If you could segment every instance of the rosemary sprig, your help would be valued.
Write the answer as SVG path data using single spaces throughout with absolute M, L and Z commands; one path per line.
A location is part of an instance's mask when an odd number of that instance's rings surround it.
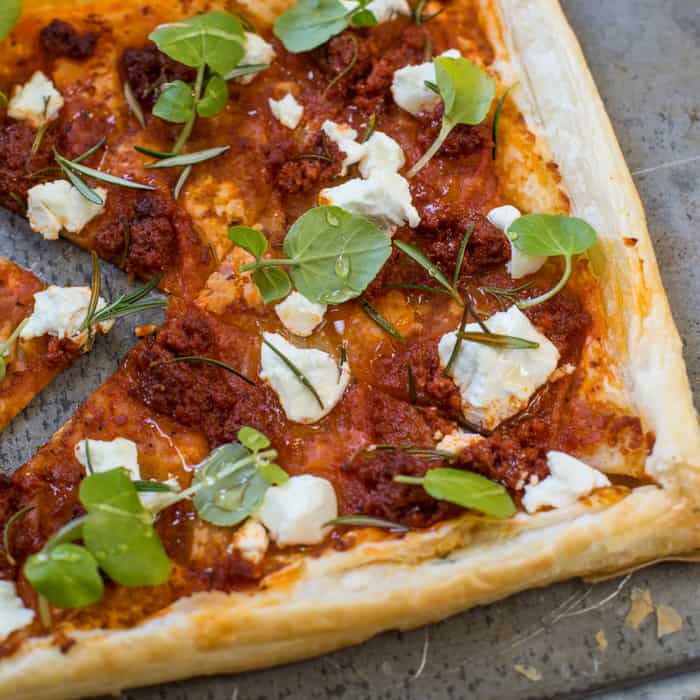
M 29 320 L 29 316 L 21 321 L 11 334 L 4 342 L 0 344 L 0 381 L 2 381 L 5 377 L 7 369 L 7 362 L 6 358 L 10 353 L 12 347 L 19 337 L 22 331 L 28 322 Z
M 531 287 L 536 283 L 532 280 L 511 289 L 485 286 L 479 287 L 479 291 L 493 297 L 498 303 L 500 308 L 504 311 L 506 310 L 507 302 L 515 303 L 518 301 L 517 297 L 517 293 L 525 290 Z
M 388 334 L 403 343 L 405 339 L 394 325 L 384 317 L 361 295 L 357 300 L 359 305 L 369 318 L 370 318 Z
M 132 482 L 137 491 L 143 493 L 151 492 L 160 493 L 178 493 L 180 489 L 163 482 L 146 480 L 137 480 Z
M 353 34 L 349 34 L 350 37 L 353 43 L 353 56 L 346 66 L 337 74 L 324 90 L 323 97 L 326 97 L 333 87 L 351 71 L 357 62 L 359 51 L 358 43 L 356 38 Z
M 94 316 L 99 300 L 101 285 L 101 269 L 98 258 L 95 251 L 91 251 L 92 274 L 91 285 L 91 293 L 88 305 L 85 319 L 80 328 L 81 331 L 88 330 L 88 335 L 87 348 L 91 349 L 94 340 L 93 325 L 88 323 L 88 320 Z
M 495 109 L 492 130 L 492 142 L 493 140 L 492 159 L 496 158 L 498 142 L 498 127 L 502 110 L 505 102 L 509 94 L 516 85 L 510 85 L 504 92 L 500 98 Z
M 334 527 L 338 526 L 357 527 L 373 527 L 406 532 L 410 530 L 407 526 L 385 519 L 362 515 L 352 515 L 350 516 L 341 516 L 325 523 L 323 527 Z
M 407 367 L 407 379 L 408 395 L 409 401 L 412 405 L 416 405 L 417 401 L 417 394 L 414 375 L 412 367 L 409 364 Z
M 443 376 L 448 377 L 461 349 L 462 339 L 460 334 L 463 333 L 469 316 L 469 308 L 465 305 L 460 322 L 454 346 L 447 363 L 443 371 Z
M 534 349 L 539 348 L 539 343 L 515 336 L 504 335 L 492 333 L 470 332 L 458 332 L 457 337 L 463 340 L 480 343 L 505 349 Z
M 94 473 L 91 454 L 90 443 L 89 439 L 85 439 L 85 446 L 86 468 L 87 474 L 90 475 Z
M 301 384 L 310 391 L 318 403 L 321 409 L 325 411 L 325 407 L 317 391 L 313 385 L 297 366 L 269 341 L 263 337 L 262 342 L 274 352 L 284 363 L 290 370 Z
M 176 357 L 166 360 L 156 361 L 150 364 L 151 367 L 171 364 L 182 362 L 196 363 L 205 364 L 223 369 L 233 374 L 250 385 L 255 387 L 255 382 L 228 364 L 217 359 L 204 356 L 194 355 Z
M 249 75 L 254 74 L 269 68 L 269 64 L 248 64 L 246 65 L 241 65 L 237 66 L 224 76 L 223 75 L 225 81 L 231 80 Z
M 174 167 L 189 166 L 210 160 L 230 150 L 230 146 L 223 146 L 190 153 L 162 156 L 158 156 L 159 160 L 149 163 L 144 166 L 147 169 L 169 168 Z
M 419 0 L 413 11 L 413 17 L 415 24 L 419 26 L 437 17 L 445 11 L 446 7 L 442 7 L 438 10 L 427 15 L 423 15 L 423 10 L 427 0 Z
M 11 536 L 13 526 L 25 515 L 34 510 L 35 506 L 25 506 L 13 514 L 6 522 L 3 532 L 3 547 L 5 556 L 7 560 L 12 566 L 16 565 L 16 561 L 12 555 L 11 550 Z
M 36 155 L 40 147 L 44 137 L 48 128 L 48 124 L 42 124 L 37 131 L 34 139 L 32 145 L 30 153 L 30 158 Z
M 177 200 L 192 171 L 192 165 L 187 165 L 182 171 L 177 181 L 173 191 L 173 198 Z
M 390 289 L 405 289 L 421 291 L 451 296 L 450 292 L 445 289 L 437 287 L 432 287 L 428 285 L 402 283 L 397 284 L 388 284 L 383 288 Z
M 369 117 L 365 131 L 360 142 L 365 143 L 370 139 L 376 129 L 377 116 L 376 113 L 371 113 L 373 114 Z
M 467 245 L 474 230 L 474 224 L 470 224 L 467 228 L 459 249 L 456 262 L 453 278 L 453 285 L 456 289 L 458 285 L 459 278 Z
M 366 453 L 386 451 L 400 451 L 406 454 L 432 459 L 436 459 L 444 461 L 453 461 L 457 457 L 451 452 L 427 448 L 388 444 L 370 444 L 362 450 Z
M 133 92 L 132 88 L 129 82 L 125 80 L 124 85 L 124 95 L 125 101 L 130 110 L 142 128 L 146 129 L 146 120 L 141 106 Z
M 177 154 L 170 152 L 166 152 L 160 151 L 143 146 L 139 145 L 134 145 L 133 149 L 142 154 L 158 158 L 169 158 Z

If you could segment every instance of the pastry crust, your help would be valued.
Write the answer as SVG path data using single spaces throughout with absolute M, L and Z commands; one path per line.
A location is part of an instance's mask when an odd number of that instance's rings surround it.
M 491 602 L 517 591 L 572 577 L 617 569 L 700 547 L 700 518 L 696 512 L 700 489 L 700 435 L 681 352 L 681 343 L 662 287 L 639 198 L 578 44 L 555 0 L 481 0 L 481 7 L 497 57 L 496 67 L 504 83 L 519 81 L 514 95 L 531 128 L 545 139 L 561 172 L 574 213 L 587 219 L 597 228 L 601 241 L 597 270 L 610 324 L 605 342 L 611 355 L 620 358 L 620 375 L 624 390 L 657 440 L 644 468 L 661 486 L 608 489 L 569 508 L 528 516 L 523 513 L 504 523 L 468 516 L 397 541 L 375 542 L 303 562 L 265 582 L 256 594 L 196 594 L 130 630 L 76 632 L 75 643 L 65 655 L 47 639 L 29 639 L 15 655 L 0 662 L 0 696 L 17 700 L 61 699 L 115 692 L 128 687 L 199 675 L 257 668 L 312 656 L 362 641 L 388 628 L 406 629 L 443 618 L 472 606 Z M 632 248 L 624 243 L 626 236 L 638 240 Z

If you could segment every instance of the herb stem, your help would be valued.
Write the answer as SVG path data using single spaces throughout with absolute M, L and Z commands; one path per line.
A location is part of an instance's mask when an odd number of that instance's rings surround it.
M 423 156 L 419 160 L 409 171 L 407 175 L 409 179 L 415 176 L 433 157 L 439 150 L 449 135 L 453 128 L 453 124 L 443 118 L 443 119 L 440 131 L 437 137 L 433 143 Z
M 397 475 L 393 478 L 395 482 L 407 484 L 422 485 L 424 482 L 424 477 L 413 477 L 405 475 Z
M 570 255 L 565 255 L 565 267 L 563 275 L 557 284 L 550 290 L 537 297 L 521 301 L 516 302 L 517 307 L 520 309 L 525 309 L 542 303 L 548 300 L 557 294 L 566 284 L 571 274 L 572 268 L 572 259 Z
M 7 339 L 2 343 L 0 343 L 0 359 L 1 359 L 8 354 L 10 349 L 17 339 L 28 322 L 29 320 L 29 316 L 21 321 Z
M 173 155 L 180 154 L 192 132 L 196 120 L 197 112 L 197 105 L 200 100 L 206 65 L 202 64 L 198 69 L 194 90 L 195 103 L 193 108 L 192 115 L 185 124 L 172 150 Z
M 239 269 L 240 272 L 244 272 L 258 269 L 266 267 L 277 267 L 283 265 L 291 266 L 296 264 L 295 260 L 287 259 L 270 259 L 266 258 L 264 259 L 260 259 L 254 262 L 244 264 Z

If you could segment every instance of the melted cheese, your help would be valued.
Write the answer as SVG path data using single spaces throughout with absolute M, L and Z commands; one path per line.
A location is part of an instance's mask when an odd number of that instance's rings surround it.
M 411 14 L 411 8 L 406 0 L 371 0 L 365 9 L 371 11 L 379 24 L 396 19 L 402 15 L 407 16 Z M 349 10 L 353 10 L 357 8 L 358 4 L 357 0 L 341 0 L 341 3 Z
M 294 291 L 280 303 L 275 306 L 275 311 L 280 320 L 291 333 L 303 337 L 307 337 L 311 335 L 316 327 L 322 322 L 327 309 L 327 305 L 310 301 L 298 291 Z
M 15 87 L 13 96 L 9 102 L 7 109 L 8 116 L 14 119 L 26 121 L 37 129 L 57 118 L 60 110 L 64 104 L 64 99 L 54 86 L 53 82 L 41 71 L 36 71 L 25 85 Z
M 232 542 L 234 549 L 238 550 L 241 556 L 254 564 L 259 563 L 263 558 L 269 546 L 269 538 L 265 529 L 257 520 L 250 518 L 237 529 L 233 535 Z
M 269 106 L 274 117 L 283 125 L 291 129 L 295 129 L 301 121 L 304 110 L 303 106 L 299 103 L 291 93 L 287 93 L 282 99 L 278 100 L 268 99 Z
M 245 32 L 246 39 L 244 56 L 239 63 L 239 67 L 258 65 L 269 65 L 275 58 L 276 54 L 273 46 L 258 35 L 252 32 Z M 253 73 L 237 78 L 235 81 L 241 84 L 248 84 L 254 80 L 257 74 Z
M 15 584 L 10 581 L 0 581 L 0 641 L 8 637 L 11 633 L 28 625 L 33 621 L 35 614 L 33 610 L 26 607 L 21 599 L 17 594 Z

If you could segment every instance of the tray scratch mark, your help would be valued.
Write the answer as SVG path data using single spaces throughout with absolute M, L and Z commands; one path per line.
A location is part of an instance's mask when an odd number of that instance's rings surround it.
M 700 160 L 700 155 L 666 162 L 658 165 L 636 170 L 631 173 L 634 176 L 644 175 L 655 172 L 659 170 L 671 168 L 681 165 L 689 164 Z
M 429 646 L 430 642 L 430 632 L 428 626 L 425 629 L 425 636 L 421 660 L 418 668 L 411 678 L 411 680 L 415 680 L 419 678 L 422 674 L 425 668 L 427 662 Z

